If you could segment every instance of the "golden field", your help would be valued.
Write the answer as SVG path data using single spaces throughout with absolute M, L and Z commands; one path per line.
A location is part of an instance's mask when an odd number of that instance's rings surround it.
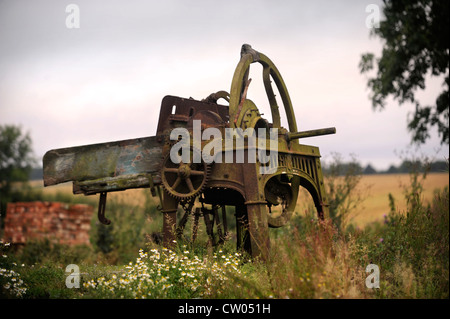
M 390 213 L 389 200 L 389 194 L 393 194 L 395 201 L 395 205 L 398 212 L 405 212 L 407 205 L 405 198 L 405 188 L 409 188 L 411 183 L 409 174 L 378 174 L 374 175 L 363 175 L 355 191 L 361 198 L 357 208 L 351 211 L 347 222 L 355 225 L 361 227 L 376 221 L 383 221 L 384 215 Z M 419 180 L 423 187 L 422 199 L 427 202 L 431 200 L 436 189 L 442 189 L 449 184 L 449 173 L 429 173 L 424 180 L 419 175 Z M 299 195 L 299 199 L 297 203 L 298 211 L 302 213 L 313 206 L 313 202 L 306 190 L 302 189 Z
M 404 194 L 404 189 L 410 185 L 410 175 L 406 174 L 381 174 L 379 175 L 367 175 L 363 176 L 359 186 L 362 191 L 367 192 L 367 196 L 363 202 L 360 210 L 354 213 L 353 221 L 356 225 L 363 226 L 368 223 L 378 220 L 382 220 L 384 214 L 390 212 L 388 196 L 390 192 L 394 197 L 397 210 L 404 213 L 407 205 Z M 435 189 L 441 189 L 449 185 L 449 173 L 429 173 L 422 182 L 423 189 L 422 198 L 429 202 L 433 197 Z
M 410 185 L 410 175 L 406 174 L 381 174 L 377 175 L 363 175 L 356 191 L 362 195 L 362 201 L 356 210 L 353 211 L 349 221 L 361 227 L 369 223 L 382 220 L 384 215 L 390 211 L 388 196 L 390 192 L 394 197 L 397 210 L 401 212 L 405 211 L 406 207 L 406 202 L 404 196 L 404 189 Z M 428 202 L 433 196 L 434 190 L 442 188 L 449 185 L 449 173 L 431 173 L 422 181 L 423 189 L 423 199 Z M 108 201 L 113 200 L 117 200 L 135 206 L 143 206 L 145 202 L 145 192 L 149 193 L 149 189 L 132 189 L 122 192 L 113 192 L 108 194 Z M 32 181 L 32 187 L 41 188 L 44 194 L 54 194 L 58 192 L 68 193 L 72 193 L 72 183 L 66 183 L 59 185 L 43 188 L 42 181 Z M 298 210 L 300 213 L 312 205 L 312 200 L 306 191 L 302 190 L 299 195 L 298 206 Z M 156 204 L 158 198 L 154 198 Z M 85 196 L 83 195 L 72 195 L 75 196 Z

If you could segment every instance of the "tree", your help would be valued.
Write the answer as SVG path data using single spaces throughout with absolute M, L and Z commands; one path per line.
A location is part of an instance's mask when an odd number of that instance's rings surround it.
M 23 134 L 20 127 L 12 125 L 0 125 L 0 212 L 4 211 L 7 202 L 11 200 L 12 186 L 12 182 L 23 181 L 27 181 L 31 170 L 35 163 L 35 159 L 32 155 L 32 142 L 29 134 Z M 2 213 L 2 218 L 5 216 Z
M 363 171 L 362 174 L 365 175 L 377 174 L 377 172 L 369 163 Z
M 395 174 L 399 173 L 399 171 L 397 167 L 393 165 L 390 165 L 390 166 L 386 172 L 388 174 Z
M 374 53 L 367 53 L 362 55 L 359 65 L 360 73 L 366 73 L 374 69 L 374 64 L 378 65 L 376 76 L 368 79 L 367 84 L 371 92 L 372 109 L 384 109 L 387 97 L 391 96 L 401 104 L 409 102 L 416 106 L 412 118 L 408 119 L 407 129 L 412 133 L 412 141 L 419 144 L 424 143 L 430 137 L 429 133 L 432 127 L 437 127 L 438 133 L 441 139 L 441 144 L 449 144 L 449 25 L 449 1 L 427 0 L 384 0 L 385 7 L 383 11 L 385 18 L 379 23 L 379 27 L 371 29 L 371 35 L 380 37 L 384 42 L 381 58 L 375 58 Z M 430 75 L 443 77 L 442 91 L 436 99 L 435 105 L 428 106 L 420 104 L 415 95 L 419 89 L 424 89 L 426 77 Z

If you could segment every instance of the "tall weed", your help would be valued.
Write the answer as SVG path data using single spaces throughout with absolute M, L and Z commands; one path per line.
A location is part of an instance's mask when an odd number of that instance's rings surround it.
M 352 160 L 346 164 L 343 163 L 341 155 L 336 152 L 333 156 L 333 160 L 327 169 L 328 173 L 326 177 L 326 190 L 329 207 L 329 215 L 335 226 L 340 230 L 344 231 L 350 222 L 350 216 L 355 210 L 362 209 L 361 206 L 363 201 L 367 195 L 368 189 L 359 188 L 362 176 L 362 170 L 359 164 L 353 156 Z
M 449 191 L 448 187 L 441 190 L 437 190 L 431 203 L 425 203 L 422 198 L 422 182 L 426 177 L 426 173 L 421 174 L 415 170 L 411 174 L 410 185 L 404 187 L 404 195 L 408 204 L 406 212 L 396 211 L 393 204 L 394 198 L 390 195 L 391 211 L 385 217 L 384 224 L 374 232 L 368 233 L 362 241 L 375 243 L 368 252 L 368 259 L 379 265 L 382 272 L 382 289 L 380 289 L 380 297 L 389 298 L 449 298 Z
M 286 237 L 278 237 L 272 244 L 272 254 L 271 259 L 267 266 L 274 294 L 278 298 L 360 298 L 364 296 L 363 282 L 364 269 L 352 258 L 352 248 L 354 240 L 345 238 L 331 221 L 323 221 L 302 217 L 297 217 L 295 223 Z

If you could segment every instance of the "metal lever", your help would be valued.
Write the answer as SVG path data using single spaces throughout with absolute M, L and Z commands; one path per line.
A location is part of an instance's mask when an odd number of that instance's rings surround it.
M 107 197 L 107 192 L 104 192 L 100 193 L 100 194 L 98 210 L 98 218 L 101 223 L 105 225 L 109 225 L 111 222 L 111 220 L 107 219 L 105 216 L 106 201 Z
M 308 137 L 319 136 L 323 135 L 334 134 L 336 133 L 336 128 L 334 127 L 330 127 L 332 128 L 326 128 L 313 130 L 298 132 L 289 132 L 285 134 L 285 137 L 288 142 L 294 139 L 306 138 Z

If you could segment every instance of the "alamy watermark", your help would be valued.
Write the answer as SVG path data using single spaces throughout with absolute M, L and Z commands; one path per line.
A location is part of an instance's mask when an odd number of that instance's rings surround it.
M 366 268 L 366 273 L 370 273 L 365 282 L 366 287 L 370 289 L 376 288 L 380 288 L 380 271 L 378 265 L 374 264 L 368 264 Z
M 374 4 L 370 4 L 366 6 L 365 11 L 365 12 L 370 14 L 366 17 L 365 23 L 367 28 L 371 29 L 380 27 L 380 9 L 378 5 Z
M 247 163 L 260 163 L 260 174 L 272 174 L 276 172 L 278 165 L 278 129 L 274 128 L 257 128 L 259 129 L 248 128 L 244 130 L 241 128 L 225 128 L 223 137 L 220 129 L 213 127 L 205 128 L 202 133 L 200 120 L 193 120 L 192 139 L 190 131 L 185 128 L 178 127 L 173 129 L 170 134 L 170 139 L 177 142 L 170 150 L 170 159 L 174 164 L 185 163 L 190 163 L 191 148 L 198 150 L 200 152 L 193 152 L 192 157 L 192 163 L 201 163 L 202 159 L 206 164 L 217 163 L 245 163 L 245 155 L 247 152 Z M 202 141 L 210 141 L 204 145 L 202 150 L 201 145 Z
M 80 288 L 80 273 L 79 266 L 75 264 L 70 264 L 65 268 L 66 273 L 70 273 L 66 278 L 66 287 L 71 289 L 72 288 Z
M 65 24 L 68 29 L 76 29 L 80 28 L 80 9 L 78 5 L 74 4 L 70 4 L 66 6 L 65 11 L 65 12 L 69 14 L 66 16 Z

